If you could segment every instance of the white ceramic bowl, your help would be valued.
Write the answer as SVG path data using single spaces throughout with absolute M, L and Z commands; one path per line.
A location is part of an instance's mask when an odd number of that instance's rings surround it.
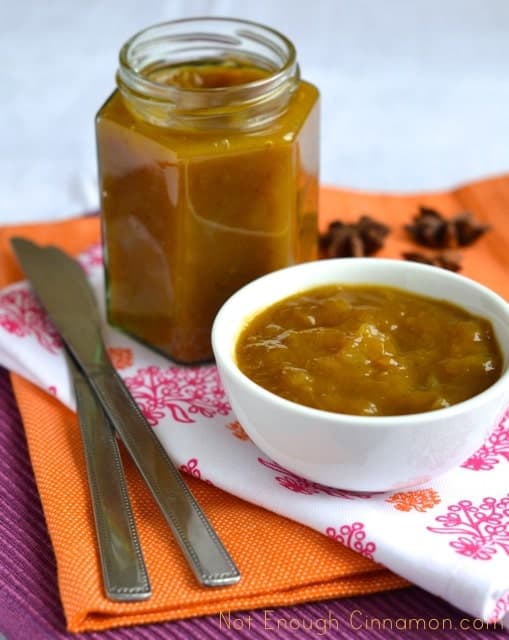
M 254 443 L 267 455 L 284 467 L 306 478 L 329 486 L 356 491 L 385 491 L 421 484 L 463 462 L 478 448 L 501 416 L 509 400 L 509 305 L 498 295 L 470 279 L 438 268 L 404 261 L 369 258 L 353 258 L 315 261 L 273 272 L 246 285 L 232 296 L 219 311 L 212 330 L 212 342 L 218 368 L 236 416 Z M 480 394 L 451 407 L 423 413 L 390 417 L 366 417 L 328 412 L 300 405 L 275 395 L 253 382 L 237 368 L 234 352 L 239 332 L 253 315 L 279 300 L 305 289 L 333 283 L 370 284 L 391 286 L 439 299 L 445 299 L 491 321 L 504 357 L 503 374 L 499 380 Z

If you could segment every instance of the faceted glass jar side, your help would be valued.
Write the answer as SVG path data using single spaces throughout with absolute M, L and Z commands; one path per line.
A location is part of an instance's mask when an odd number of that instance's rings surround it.
M 97 114 L 96 124 L 107 290 L 107 308 L 109 322 L 177 361 L 187 363 L 211 359 L 210 331 L 214 317 L 222 303 L 241 286 L 265 273 L 316 257 L 318 177 L 318 90 L 308 82 L 298 81 L 280 113 L 262 126 L 250 127 L 248 119 L 243 120 L 243 104 L 235 105 L 235 127 L 223 124 L 207 127 L 206 114 L 195 124 L 160 126 L 133 109 L 125 92 L 115 91 Z

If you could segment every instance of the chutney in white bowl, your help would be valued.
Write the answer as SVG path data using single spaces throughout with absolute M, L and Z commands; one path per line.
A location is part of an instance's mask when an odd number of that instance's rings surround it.
M 241 371 L 260 386 L 286 399 L 318 409 L 355 415 L 380 416 L 410 414 L 445 408 L 474 396 L 492 385 L 502 374 L 502 356 L 490 322 L 446 301 L 419 295 L 393 287 L 343 285 L 337 284 L 308 289 L 279 301 L 252 317 L 242 331 L 236 346 L 236 360 Z
M 477 449 L 501 418 L 509 402 L 509 306 L 506 301 L 489 289 L 466 277 L 433 267 L 399 260 L 353 258 L 316 261 L 273 272 L 250 283 L 231 296 L 216 316 L 212 333 L 212 341 L 218 368 L 234 413 L 250 438 L 264 454 L 292 472 L 319 483 L 353 491 L 384 491 L 409 487 L 424 482 L 459 465 Z M 486 319 L 491 325 L 502 355 L 502 372 L 494 383 L 470 398 L 444 408 L 391 416 L 349 414 L 322 410 L 289 400 L 267 390 L 244 374 L 239 367 L 236 350 L 243 331 L 252 318 L 278 302 L 305 290 L 340 283 L 344 285 L 394 287 L 412 294 L 448 301 L 469 313 Z

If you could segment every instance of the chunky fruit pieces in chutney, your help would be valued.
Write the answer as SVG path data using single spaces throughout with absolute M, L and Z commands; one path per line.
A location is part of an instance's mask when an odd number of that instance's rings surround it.
M 416 295 L 394 288 L 378 286 L 338 286 L 321 287 L 302 292 L 276 303 L 253 317 L 242 330 L 236 346 L 237 364 L 243 373 L 264 388 L 286 399 L 322 410 L 349 414 L 375 416 L 410 414 L 444 408 L 476 395 L 494 383 L 502 373 L 502 357 L 490 322 L 447 302 Z

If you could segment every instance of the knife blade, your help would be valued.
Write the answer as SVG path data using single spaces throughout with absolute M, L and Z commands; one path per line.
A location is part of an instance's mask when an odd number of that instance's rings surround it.
M 130 502 L 121 458 L 115 432 L 107 417 L 73 358 L 64 346 L 64 352 L 74 388 L 78 418 L 83 446 L 100 559 L 104 590 L 107 597 L 112 600 L 126 602 L 145 600 L 151 596 L 151 589 Z
M 224 586 L 237 583 L 240 578 L 239 571 L 178 471 L 110 362 L 101 334 L 100 318 L 95 297 L 80 265 L 64 252 L 54 246 L 40 247 L 26 239 L 18 237 L 10 240 L 15 252 L 38 297 L 81 369 L 152 493 L 198 581 L 205 586 Z

